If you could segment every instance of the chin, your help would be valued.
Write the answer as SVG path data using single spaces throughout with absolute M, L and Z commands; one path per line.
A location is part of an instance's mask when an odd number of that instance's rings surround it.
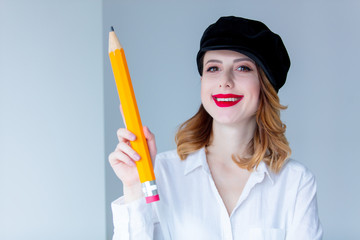
M 216 122 L 221 125 L 228 126 L 233 126 L 240 125 L 241 122 L 237 121 L 229 120 L 222 120 L 224 119 L 218 120 L 214 119 L 214 122 Z
M 245 117 L 240 115 L 234 116 L 233 114 L 232 116 L 226 115 L 219 116 L 214 114 L 213 116 L 212 114 L 213 120 L 222 125 L 228 125 L 230 126 L 248 124 L 251 122 L 256 122 L 256 116 L 254 115 Z
M 213 116 L 213 121 L 217 121 L 215 122 L 226 125 L 231 125 L 236 124 L 241 122 L 241 119 L 236 118 L 229 116 Z

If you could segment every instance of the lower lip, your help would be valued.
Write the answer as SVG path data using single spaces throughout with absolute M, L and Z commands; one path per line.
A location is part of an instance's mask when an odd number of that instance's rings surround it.
M 235 105 L 240 102 L 243 98 L 238 99 L 240 100 L 234 101 L 217 101 L 215 97 L 213 97 L 213 99 L 215 103 L 218 107 L 230 107 Z

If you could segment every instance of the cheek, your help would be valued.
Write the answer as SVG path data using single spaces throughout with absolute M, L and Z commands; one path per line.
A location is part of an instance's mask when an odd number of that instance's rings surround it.
M 260 83 L 258 79 L 248 79 L 251 81 L 244 82 L 244 83 L 243 87 L 246 95 L 248 95 L 249 99 L 248 105 L 249 103 L 252 107 L 256 107 L 259 105 L 260 89 Z
M 256 78 L 252 79 L 248 79 L 251 81 L 247 81 L 246 84 L 247 91 L 252 95 L 255 96 L 259 96 L 260 92 L 260 80 Z
M 258 81 L 258 83 L 253 85 L 252 88 L 252 93 L 256 96 L 258 97 L 256 98 L 259 98 L 260 92 L 260 84 Z
M 211 91 L 211 87 L 209 83 L 203 80 L 201 80 L 201 100 L 203 101 L 209 98 L 209 96 L 210 98 L 212 93 Z
M 205 85 L 204 87 L 202 83 L 201 85 L 201 101 L 203 104 L 205 100 L 206 101 L 208 93 L 205 87 Z
M 257 84 L 257 85 L 253 87 L 252 92 L 253 90 L 253 94 L 256 100 L 256 104 L 255 105 L 257 110 L 260 102 L 260 98 L 259 100 L 260 96 L 260 83 Z

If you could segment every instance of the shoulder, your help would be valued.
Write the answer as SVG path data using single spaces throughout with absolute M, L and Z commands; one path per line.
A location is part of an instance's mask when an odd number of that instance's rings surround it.
M 297 176 L 314 177 L 314 175 L 310 169 L 302 163 L 301 162 L 290 158 L 290 159 L 287 160 L 280 172 L 280 174 L 289 174 Z
M 156 157 L 155 165 L 162 165 L 160 166 L 172 164 L 177 164 L 181 162 L 181 160 L 177 153 L 176 149 L 172 150 L 171 150 L 159 153 Z
M 185 182 L 185 177 L 184 173 L 186 168 L 186 160 L 181 160 L 178 155 L 176 150 L 169 151 L 163 152 L 157 154 L 154 166 L 154 171 L 159 192 L 162 196 L 163 200 L 166 199 L 171 198 L 170 195 L 174 194 L 174 190 L 177 189 L 177 190 L 182 189 Z
M 171 177 L 180 177 L 179 174 L 183 176 L 186 175 L 196 169 L 202 167 L 204 167 L 206 160 L 205 152 L 204 147 L 200 149 L 195 151 L 189 154 L 185 160 L 181 160 L 177 153 L 176 149 L 170 151 L 159 153 L 156 158 L 155 165 L 155 173 L 167 175 L 171 175 Z
M 165 152 L 158 153 L 156 157 L 156 161 L 164 161 L 164 159 L 180 159 L 177 153 L 176 149 L 172 149 L 174 150 L 165 151 Z
M 277 175 L 276 178 L 282 182 L 286 181 L 288 184 L 291 183 L 295 184 L 299 187 L 298 188 L 304 185 L 308 184 L 315 185 L 315 176 L 314 174 L 309 168 L 299 161 L 292 159 L 288 159 L 280 171 Z
M 165 170 L 166 171 L 170 171 L 174 169 L 180 170 L 185 161 L 182 161 L 178 155 L 176 149 L 168 151 L 167 151 L 157 154 L 155 162 L 155 170 L 157 171 L 161 171 Z

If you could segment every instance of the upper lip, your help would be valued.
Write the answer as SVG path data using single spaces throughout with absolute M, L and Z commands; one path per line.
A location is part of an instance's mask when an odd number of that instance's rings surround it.
M 213 97 L 218 98 L 242 98 L 243 96 L 244 95 L 229 94 L 215 94 L 217 95 L 212 95 Z

